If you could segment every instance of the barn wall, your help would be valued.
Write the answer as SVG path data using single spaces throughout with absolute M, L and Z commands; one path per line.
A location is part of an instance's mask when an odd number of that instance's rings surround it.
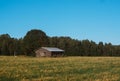
M 46 50 L 41 48 L 42 49 L 39 49 L 35 51 L 36 55 L 36 57 L 47 57 L 45 56 L 50 57 L 51 56 L 51 52 L 50 52 Z
M 60 57 L 63 56 L 63 52 L 52 52 L 51 55 L 56 57 Z

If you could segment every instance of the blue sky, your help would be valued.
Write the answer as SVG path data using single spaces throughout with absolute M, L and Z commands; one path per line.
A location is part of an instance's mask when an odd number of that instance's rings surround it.
M 0 34 L 4 34 L 7 33 L 11 35 L 11 37 L 19 38 L 24 37 L 27 32 L 28 31 L 32 29 L 40 29 L 44 31 L 49 36 L 69 36 L 72 38 L 81 40 L 86 39 L 92 40 L 98 43 L 100 41 L 106 42 L 110 42 L 113 44 L 120 44 L 120 35 L 119 37 L 120 29 L 120 0 L 0 0 Z

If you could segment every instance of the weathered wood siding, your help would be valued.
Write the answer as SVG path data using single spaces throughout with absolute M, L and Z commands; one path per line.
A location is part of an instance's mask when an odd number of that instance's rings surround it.
M 50 57 L 51 56 L 51 52 L 48 51 L 44 49 L 39 49 L 35 51 L 36 55 L 36 57 Z
M 51 56 L 55 57 L 59 57 L 63 56 L 63 52 L 51 52 Z

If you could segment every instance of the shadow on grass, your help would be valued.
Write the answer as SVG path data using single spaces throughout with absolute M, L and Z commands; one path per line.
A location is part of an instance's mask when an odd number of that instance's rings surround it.
M 21 81 L 17 78 L 13 78 L 11 77 L 9 78 L 4 76 L 0 76 L 0 81 Z

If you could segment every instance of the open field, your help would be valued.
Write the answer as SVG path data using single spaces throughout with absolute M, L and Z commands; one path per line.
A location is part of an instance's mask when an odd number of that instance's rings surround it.
M 54 58 L 41 58 L 23 57 L 9 57 L 1 56 L 0 59 L 0 81 L 120 81 L 120 57 L 72 57 Z

